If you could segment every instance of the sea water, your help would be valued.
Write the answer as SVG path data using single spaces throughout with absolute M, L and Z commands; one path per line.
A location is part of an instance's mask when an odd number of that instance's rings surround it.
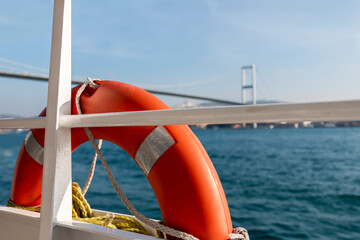
M 229 205 L 234 226 L 242 226 L 248 229 L 251 239 L 322 239 L 326 240 L 343 239 L 360 239 L 360 128 L 324 128 L 317 129 L 232 130 L 228 129 L 208 130 L 194 130 L 196 134 L 204 146 L 213 162 L 223 185 Z M 161 219 L 161 214 L 154 195 L 149 184 L 140 169 L 126 153 L 113 144 L 105 142 L 102 148 L 105 156 L 120 185 L 135 206 L 148 217 Z M 1 204 L 5 204 L 10 193 L 12 174 L 18 152 L 26 133 L 0 135 L 0 182 L 1 186 L 0 197 Z M 117 212 L 127 212 L 114 191 L 99 161 L 94 178 L 86 197 L 92 208 L 101 209 Z M 73 180 L 84 186 L 92 159 L 92 147 L 88 144 L 84 144 L 73 153 Z

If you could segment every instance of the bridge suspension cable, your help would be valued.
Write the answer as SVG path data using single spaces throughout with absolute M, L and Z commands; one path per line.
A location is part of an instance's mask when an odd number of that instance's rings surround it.
M 219 99 L 206 97 L 191 95 L 179 93 L 170 92 L 166 91 L 162 91 L 147 89 L 143 89 L 151 93 L 161 95 L 171 96 L 176 97 L 189 98 L 193 99 L 210 101 L 229 105 L 243 105 L 242 103 L 234 101 Z M 47 82 L 49 80 L 48 76 L 42 75 L 23 74 L 8 72 L 0 71 L 0 77 L 4 77 L 21 79 L 30 80 L 34 80 Z M 84 81 L 76 80 L 72 80 L 73 85 L 74 84 L 82 84 L 83 82 Z

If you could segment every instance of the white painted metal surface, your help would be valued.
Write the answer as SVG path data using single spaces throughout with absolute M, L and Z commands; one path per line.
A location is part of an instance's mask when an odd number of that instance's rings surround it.
M 59 221 L 54 227 L 53 240 L 84 240 L 82 239 L 91 240 L 155 240 L 159 238 L 123 231 L 78 221 Z M 38 240 L 40 231 L 40 214 L 35 212 L 12 208 L 8 207 L 0 206 L 0 240 Z
M 71 222 L 59 222 L 54 228 L 54 236 L 53 240 L 114 240 L 154 240 L 159 239 L 154 237 L 133 233 L 105 227 L 86 223 L 77 221 L 73 221 Z
M 0 206 L 0 240 L 38 240 L 39 238 L 40 214 L 35 212 L 27 211 L 8 207 Z
M 353 121 L 360 120 L 360 100 L 355 101 L 324 102 L 314 103 L 281 104 L 241 106 L 210 108 L 187 109 L 132 112 L 97 114 L 89 114 L 77 116 L 62 116 L 60 124 L 63 127 L 83 127 L 87 126 L 91 127 L 108 126 L 139 126 L 148 125 L 152 126 L 163 125 L 192 124 L 207 124 L 211 123 L 215 124 L 226 123 L 251 123 L 255 122 L 259 123 L 288 122 L 317 121 Z
M 71 185 L 72 181 L 71 176 L 71 133 L 69 128 L 59 128 L 59 117 L 67 114 L 71 114 L 71 18 L 71 0 L 54 0 L 53 26 L 51 52 L 49 81 L 46 124 L 42 190 L 40 229 L 39 240 L 49 240 L 53 239 L 53 228 L 58 221 L 72 221 L 71 209 L 72 211 Z
M 22 119 L 0 119 L 0 129 L 28 129 L 41 128 L 45 128 L 46 126 L 46 118 L 26 118 Z
M 184 109 L 135 112 L 113 113 L 100 114 L 74 115 L 64 115 L 60 117 L 60 127 L 64 127 L 68 128 L 75 127 L 83 127 L 87 126 L 91 127 L 100 126 L 129 126 L 152 125 L 200 124 L 207 123 L 219 124 L 224 123 L 251 123 L 255 122 L 259 123 L 316 121 L 360 121 L 360 100 L 354 100 L 352 101 L 320 102 L 310 103 L 280 104 L 271 104 L 252 106 L 253 105 L 208 108 Z M 45 118 L 33 118 L 29 119 L 11 119 L 0 120 L 0 128 L 45 128 Z

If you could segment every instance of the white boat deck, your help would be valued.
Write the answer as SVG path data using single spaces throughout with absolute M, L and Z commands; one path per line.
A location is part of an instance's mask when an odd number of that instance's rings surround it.
M 53 240 L 76 240 L 80 239 L 95 240 L 149 240 L 154 240 L 158 238 L 115 229 L 73 220 L 69 221 L 59 221 L 54 227 Z M 4 206 L 0 206 L 0 229 L 1 235 L 0 239 L 13 240 L 19 240 L 23 239 L 30 240 L 38 240 L 40 235 L 40 213 L 19 209 Z

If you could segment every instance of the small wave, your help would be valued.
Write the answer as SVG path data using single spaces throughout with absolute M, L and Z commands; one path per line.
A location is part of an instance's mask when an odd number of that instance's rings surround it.
M 8 149 L 3 149 L 5 150 L 0 150 L 0 156 L 5 157 L 10 157 L 14 155 L 14 152 L 13 151 Z
M 302 198 L 309 200 L 317 200 L 322 201 L 331 199 L 345 201 L 343 202 L 354 204 L 352 203 L 360 202 L 360 195 L 356 194 L 337 194 L 339 195 L 333 194 L 328 194 L 324 195 L 313 195 L 303 196 Z
M 360 205 L 360 195 L 352 194 L 342 194 L 337 196 L 338 199 L 350 204 L 356 204 Z

